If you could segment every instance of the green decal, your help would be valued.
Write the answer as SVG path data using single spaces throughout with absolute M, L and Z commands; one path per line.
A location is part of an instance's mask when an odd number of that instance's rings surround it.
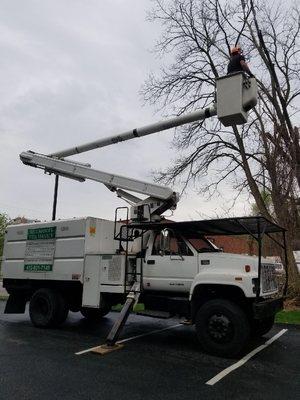
M 50 239 L 54 239 L 56 236 L 56 228 L 55 226 L 53 227 L 49 227 L 32 229 L 28 229 L 27 238 L 27 240 L 37 240 Z
M 24 267 L 24 271 L 29 272 L 51 272 L 52 270 L 52 265 L 50 264 L 25 264 Z

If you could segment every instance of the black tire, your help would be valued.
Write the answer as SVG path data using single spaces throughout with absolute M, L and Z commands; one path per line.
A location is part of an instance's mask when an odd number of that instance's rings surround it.
M 59 293 L 47 288 L 41 288 L 36 291 L 33 295 L 30 300 L 29 311 L 31 321 L 34 326 L 41 328 L 55 327 L 61 324 L 66 320 L 68 313 L 68 309 L 65 301 L 62 295 Z
M 274 324 L 275 316 L 273 316 L 260 320 L 254 320 L 252 321 L 251 332 L 252 336 L 257 337 L 263 336 L 264 335 L 268 333 L 272 328 Z
M 59 326 L 63 324 L 66 320 L 68 316 L 69 310 L 67 305 L 63 297 L 61 296 L 62 301 L 60 306 L 60 310 L 56 325 L 57 326 Z
M 248 319 L 241 307 L 230 301 L 225 299 L 215 299 L 207 302 L 197 311 L 195 327 L 198 339 L 203 350 L 211 354 L 223 357 L 228 357 L 230 358 L 239 355 L 246 345 L 250 336 L 250 328 Z
M 99 308 L 92 308 L 82 307 L 80 311 L 83 316 L 84 317 L 88 320 L 92 322 L 96 322 L 109 313 L 111 309 L 111 307 L 107 305 L 108 306 L 106 306 Z

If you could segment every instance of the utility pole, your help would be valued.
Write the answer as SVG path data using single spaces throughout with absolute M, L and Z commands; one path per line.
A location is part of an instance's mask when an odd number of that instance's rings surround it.
M 56 217 L 57 201 L 58 191 L 59 175 L 55 175 L 55 179 L 54 194 L 53 202 L 52 215 L 52 219 L 53 221 L 57 218 Z

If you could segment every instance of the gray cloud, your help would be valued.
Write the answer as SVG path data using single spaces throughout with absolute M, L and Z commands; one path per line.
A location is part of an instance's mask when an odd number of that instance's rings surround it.
M 24 2 L 2 0 L 0 7 L 0 49 L 1 55 L 0 78 L 0 170 L 1 178 L 0 211 L 6 212 L 11 216 L 22 215 L 44 219 L 50 217 L 53 191 L 53 177 L 44 176 L 42 172 L 22 165 L 17 157 L 20 152 L 29 149 L 44 153 L 48 153 L 153 122 L 159 118 L 151 107 L 142 107 L 138 92 L 147 74 L 152 70 L 158 70 L 159 62 L 149 51 L 159 34 L 159 27 L 150 24 L 145 21 L 146 10 L 152 5 L 148 0 L 121 0 L 81 1 L 77 0 L 43 1 L 28 0 Z M 150 171 L 167 165 L 175 156 L 170 147 L 173 132 L 160 134 L 80 155 L 77 159 L 91 163 L 96 168 L 146 180 L 152 180 Z M 99 183 L 92 182 L 80 183 L 61 179 L 58 216 L 62 218 L 83 215 L 94 215 L 112 219 L 115 207 L 123 203 Z M 197 210 L 213 215 L 220 205 L 220 198 L 206 203 L 192 192 L 179 206 L 176 218 L 197 217 Z

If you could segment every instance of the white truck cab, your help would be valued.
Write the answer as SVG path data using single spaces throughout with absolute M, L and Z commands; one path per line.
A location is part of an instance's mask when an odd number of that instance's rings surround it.
M 161 231 L 151 231 L 147 247 L 145 253 L 145 257 L 143 269 L 143 289 L 160 290 L 175 292 L 189 293 L 190 300 L 195 289 L 200 284 L 212 284 L 233 285 L 240 288 L 246 297 L 250 298 L 255 296 L 252 279 L 256 278 L 258 274 L 258 268 L 257 257 L 227 253 L 224 253 L 208 240 L 204 237 L 186 237 L 178 232 L 177 234 L 172 230 L 164 229 Z M 272 295 L 277 292 L 277 286 L 274 274 L 274 279 L 268 287 L 262 286 L 261 291 L 261 295 Z M 262 258 L 262 266 L 271 265 L 266 259 Z M 163 243 L 167 239 L 168 244 Z

